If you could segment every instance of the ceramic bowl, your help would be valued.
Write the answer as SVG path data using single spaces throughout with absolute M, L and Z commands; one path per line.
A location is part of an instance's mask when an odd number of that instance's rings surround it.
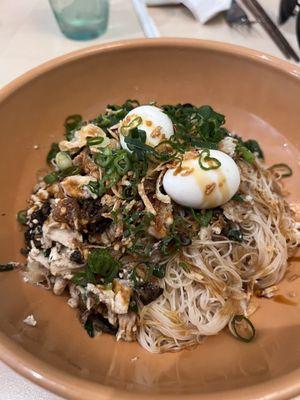
M 254 51 L 219 43 L 194 40 L 160 39 L 119 42 L 90 48 L 55 59 L 29 72 L 4 88 L 0 94 L 0 147 L 2 151 L 0 161 L 0 227 L 1 263 L 13 260 L 24 261 L 19 252 L 23 240 L 22 232 L 15 219 L 16 212 L 24 207 L 39 170 L 46 168 L 45 157 L 50 144 L 62 137 L 64 117 L 78 112 L 88 119 L 103 111 L 107 103 L 121 103 L 128 98 L 138 98 L 141 102 L 178 103 L 210 104 L 218 111 L 226 115 L 228 128 L 244 137 L 258 138 L 264 149 L 267 163 L 288 162 L 295 173 L 286 183 L 286 189 L 291 192 L 290 199 L 299 200 L 299 167 L 300 83 L 300 70 L 291 64 Z M 24 376 L 65 397 L 75 399 L 165 399 L 204 400 L 220 398 L 224 400 L 288 398 L 300 392 L 300 280 L 290 279 L 300 267 L 295 256 L 288 275 L 280 285 L 280 293 L 287 296 L 293 294 L 297 305 L 291 306 L 264 299 L 257 302 L 259 307 L 252 319 L 257 329 L 257 339 L 249 344 L 241 343 L 225 332 L 210 338 L 193 350 L 158 355 L 150 354 L 136 344 L 119 342 L 105 334 L 91 340 L 77 321 L 76 311 L 68 307 L 65 296 L 57 297 L 47 291 L 24 283 L 19 272 L 0 273 L 0 358 Z M 35 328 L 25 325 L 22 321 L 30 313 L 39 321 Z

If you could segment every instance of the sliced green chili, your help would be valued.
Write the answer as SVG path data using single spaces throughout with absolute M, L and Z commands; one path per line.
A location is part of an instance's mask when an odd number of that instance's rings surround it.
M 213 157 L 210 157 L 210 150 L 208 149 L 204 149 L 200 154 L 199 158 L 199 162 L 198 160 L 200 167 L 204 170 L 210 170 L 217 169 L 221 166 L 221 162 L 217 159 Z
M 281 175 L 282 178 L 284 178 L 292 176 L 293 172 L 292 170 L 287 164 L 283 163 L 280 163 L 272 165 L 269 169 L 272 171 L 278 170 L 284 172 Z
M 142 122 L 142 118 L 139 116 L 136 117 L 126 125 L 122 125 L 121 130 L 122 135 L 125 136 L 127 135 L 128 131 L 138 127 Z
M 113 165 L 114 165 L 116 170 L 119 175 L 124 175 L 129 171 L 130 167 L 130 161 L 126 150 L 115 157 L 113 161 Z
M 252 323 L 249 319 L 242 315 L 235 315 L 231 321 L 231 326 L 233 335 L 240 340 L 246 342 L 250 342 L 254 339 L 255 335 L 255 329 Z
M 99 137 L 91 137 L 87 138 L 87 145 L 90 146 L 96 146 L 100 144 L 104 141 L 104 137 L 103 137 L 97 136 Z

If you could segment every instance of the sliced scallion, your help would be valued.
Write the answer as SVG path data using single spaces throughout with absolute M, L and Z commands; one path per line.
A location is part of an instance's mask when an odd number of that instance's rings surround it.
M 130 161 L 128 155 L 126 151 L 122 152 L 115 157 L 113 163 L 118 174 L 123 176 L 124 175 L 129 171 L 130 167 Z
M 72 160 L 68 153 L 64 152 L 65 151 L 61 151 L 56 154 L 55 161 L 58 168 L 62 171 L 72 167 Z
M 246 147 L 240 144 L 239 143 L 236 147 L 236 149 L 240 156 L 249 163 L 252 164 L 255 160 L 255 155 Z
M 125 136 L 127 135 L 128 131 L 137 128 L 142 122 L 142 118 L 139 116 L 138 116 L 133 119 L 126 125 L 122 125 L 121 130 L 122 135 Z
M 242 315 L 235 315 L 232 319 L 229 325 L 230 332 L 234 335 L 233 336 L 242 341 L 246 342 L 250 342 L 254 339 L 255 335 L 255 329 L 252 323 L 249 319 Z
M 273 172 L 276 172 L 281 175 L 279 176 L 282 178 L 290 177 L 293 173 L 292 169 L 286 164 L 284 163 L 273 164 L 269 169 Z
M 112 159 L 112 152 L 110 149 L 106 148 L 98 154 L 97 155 L 95 159 L 96 163 L 101 167 L 105 168 L 106 167 L 111 163 Z
M 221 162 L 217 159 L 213 157 L 210 157 L 210 150 L 208 149 L 204 149 L 200 154 L 199 159 L 199 163 L 200 167 L 204 170 L 210 170 L 217 169 L 221 166 Z
M 104 139 L 104 137 L 99 136 L 97 137 L 91 137 L 87 138 L 87 145 L 90 146 L 96 146 L 102 143 L 103 143 Z

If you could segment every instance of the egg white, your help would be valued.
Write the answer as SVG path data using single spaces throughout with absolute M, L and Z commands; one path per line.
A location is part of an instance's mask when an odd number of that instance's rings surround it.
M 207 170 L 202 169 L 199 164 L 199 156 L 182 162 L 182 170 L 169 169 L 164 176 L 163 181 L 163 187 L 167 194 L 171 197 L 173 201 L 183 206 L 198 209 L 205 209 L 214 208 L 224 204 L 231 199 L 238 189 L 240 184 L 240 173 L 237 165 L 231 157 L 221 151 L 215 150 L 210 150 L 210 156 L 219 160 L 221 164 L 219 168 L 215 169 Z M 187 175 L 185 175 L 186 171 L 192 171 Z
M 127 124 L 135 118 L 140 117 L 142 121 L 138 128 L 146 132 L 146 144 L 150 146 L 154 147 L 160 143 L 161 141 L 169 139 L 174 133 L 173 124 L 170 118 L 159 108 L 154 106 L 148 105 L 144 105 L 135 108 L 128 113 L 124 119 L 121 124 Z M 130 151 L 125 142 L 125 138 L 120 131 L 120 143 L 122 148 Z M 161 135 L 156 136 L 152 135 L 153 131 L 158 128 L 160 131 Z

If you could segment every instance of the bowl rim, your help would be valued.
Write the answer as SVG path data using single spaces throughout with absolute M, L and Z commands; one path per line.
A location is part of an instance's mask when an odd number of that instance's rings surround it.
M 182 47 L 197 48 L 226 54 L 264 65 L 295 78 L 300 81 L 300 68 L 293 64 L 262 52 L 244 47 L 220 42 L 196 39 L 180 38 L 158 38 L 156 39 L 135 39 L 116 41 L 92 46 L 65 54 L 50 60 L 26 72 L 0 89 L 0 102 L 2 102 L 22 87 L 50 70 L 54 70 L 64 64 L 100 53 L 113 52 L 125 49 L 139 48 Z M 74 399 L 92 398 L 99 400 L 118 398 L 132 400 L 149 399 L 153 398 L 153 394 L 149 393 L 134 392 L 115 388 L 98 383 L 88 381 L 70 374 L 52 366 L 34 356 L 6 335 L 0 331 L 0 360 L 20 374 L 43 387 L 61 396 Z M 227 400 L 251 399 L 255 398 L 260 399 L 267 398 L 271 400 L 290 398 L 300 393 L 300 367 L 295 370 L 279 377 L 269 380 L 267 385 L 263 383 L 222 392 L 222 399 Z M 189 400 L 214 400 L 217 393 L 206 393 L 200 394 L 192 393 L 190 394 L 177 394 L 176 397 L 185 398 Z M 169 400 L 174 399 L 174 394 L 155 394 L 155 398 Z

